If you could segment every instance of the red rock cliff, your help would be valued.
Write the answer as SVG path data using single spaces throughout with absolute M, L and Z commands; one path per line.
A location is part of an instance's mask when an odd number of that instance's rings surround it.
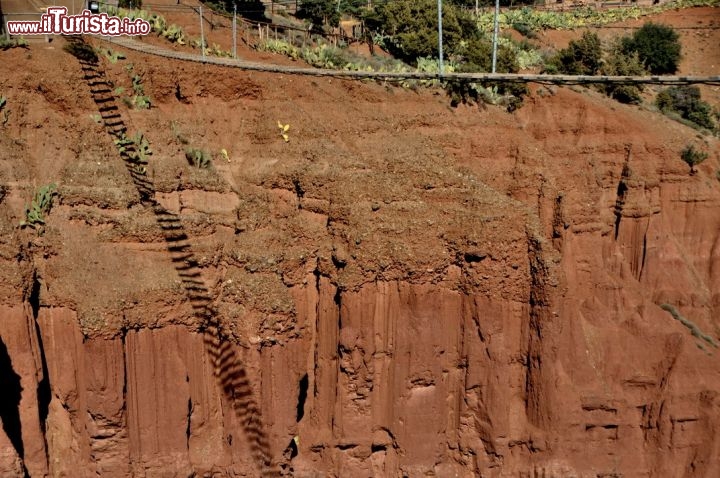
M 537 92 L 518 113 L 446 109 L 445 99 L 365 85 L 242 75 L 230 80 L 218 70 L 202 70 L 206 80 L 196 80 L 191 66 L 168 66 L 147 59 L 148 89 L 159 105 L 149 112 L 123 112 L 134 129 L 145 131 L 154 149 L 152 172 L 161 204 L 181 218 L 218 311 L 259 405 L 272 454 L 295 476 L 431 476 L 586 477 L 635 476 L 710 477 L 720 475 L 720 370 L 717 347 L 720 294 L 720 188 L 716 140 L 706 140 L 712 157 L 691 177 L 677 153 L 695 133 L 654 113 L 617 105 L 590 92 Z M 200 329 L 155 216 L 138 200 L 110 139 L 87 116 L 97 109 L 81 86 L 69 92 L 66 81 L 82 80 L 78 66 L 68 61 L 53 75 L 32 74 L 33 62 L 13 81 L 8 96 L 22 106 L 0 137 L 7 158 L 1 162 L 0 183 L 9 187 L 2 200 L 0 342 L 0 476 L 259 476 L 248 436 L 216 382 Z M 15 227 L 35 185 L 57 181 L 61 192 L 43 236 Z M 234 161 L 207 172 L 188 169 L 182 154 L 181 135 L 197 146 L 226 147 Z M 291 142 L 276 141 L 275 118 L 282 114 L 293 125 Z M 177 104 L 173 96 L 176 81 L 193 104 Z M 72 110 L 57 98 L 72 94 L 80 98 Z M 109 76 L 120 81 L 123 68 L 107 65 Z M 48 143 L 32 141 L 41 129 Z M 298 112 L 286 111 L 289 98 Z

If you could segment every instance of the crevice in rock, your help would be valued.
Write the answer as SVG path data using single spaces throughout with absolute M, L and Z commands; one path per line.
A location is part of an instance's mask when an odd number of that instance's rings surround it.
M 49 406 L 51 399 L 51 389 L 47 364 L 40 332 L 40 328 L 37 322 L 35 324 L 40 354 L 43 377 L 38 384 L 37 391 L 39 415 L 40 419 L 40 424 L 44 437 L 46 432 L 46 422 L 49 412 Z
M 297 456 L 299 452 L 297 445 L 296 439 L 294 438 L 289 441 L 290 442 L 286 448 L 285 453 L 286 456 L 288 461 L 291 460 Z
M 623 177 L 619 183 L 616 194 L 615 217 L 616 215 L 614 230 L 614 239 L 617 240 L 619 233 L 619 229 L 622 217 L 622 212 L 625 202 L 625 198 L 628 189 Z M 625 171 L 623 170 L 623 176 Z
M 4 431 L 14 448 L 19 457 L 24 461 L 24 449 L 22 439 L 22 425 L 20 420 L 19 405 L 21 398 L 22 387 L 20 383 L 20 376 L 13 370 L 11 359 L 2 338 L 0 338 L 0 391 L 0 417 Z M 24 475 L 28 476 L 26 470 Z
M 188 398 L 187 420 L 186 421 L 186 446 L 189 451 L 190 447 L 191 425 L 191 419 L 193 411 L 193 407 L 192 398 Z
M 309 383 L 309 379 L 308 374 L 304 374 L 299 383 L 298 401 L 297 408 L 296 421 L 299 423 L 304 416 L 305 412 L 305 404 L 306 402 Z
M 564 229 L 568 227 L 564 219 L 563 204 L 564 195 L 560 194 L 555 197 L 553 206 L 552 233 L 553 245 L 558 252 L 562 252 L 563 236 Z
M 317 265 L 313 273 L 315 276 L 315 283 L 317 299 L 316 298 L 315 313 L 315 336 L 313 364 L 313 397 L 317 398 L 318 394 L 318 388 L 317 381 L 319 362 L 319 347 L 317 335 L 320 327 L 320 295 L 321 291 L 320 284 L 320 279 L 321 275 Z
M 614 213 L 616 217 L 615 222 L 615 232 L 614 237 L 616 241 L 618 238 L 620 225 L 624 208 L 628 189 L 627 182 L 632 174 L 629 165 L 631 154 L 631 146 L 626 146 L 626 156 L 616 194 L 616 201 Z
M 342 329 L 342 317 L 341 310 L 342 300 L 341 291 L 340 287 L 337 287 L 335 293 L 333 297 L 333 300 L 337 308 L 338 318 L 338 331 Z
M 122 396 L 122 407 L 123 419 L 127 421 L 128 409 L 127 391 L 128 381 L 127 358 L 126 345 L 127 329 L 123 326 L 122 332 L 120 336 L 121 342 L 123 373 Z M 123 426 L 126 426 L 126 423 L 123 423 Z M 126 317 L 123 317 L 124 322 Z
M 642 254 L 639 273 L 638 276 L 638 281 L 641 279 L 644 269 L 646 259 L 647 249 L 647 230 L 643 235 Z
M 32 310 L 33 318 L 36 320 L 38 316 L 40 307 L 40 292 L 41 284 L 37 276 L 37 273 L 33 273 L 32 284 L 28 301 L 30 305 Z
M 40 326 L 38 320 L 37 321 L 40 308 L 40 296 L 41 284 L 35 272 L 33 275 L 33 282 L 28 300 L 32 310 L 35 330 L 41 363 L 42 377 L 37 386 L 37 396 L 40 427 L 44 438 L 46 442 L 45 451 L 48 452 L 46 430 L 46 422 L 49 412 L 49 407 L 52 396 L 49 375 Z

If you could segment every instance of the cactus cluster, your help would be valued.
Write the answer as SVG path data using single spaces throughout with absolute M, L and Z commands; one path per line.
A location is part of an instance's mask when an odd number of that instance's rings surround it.
M 57 187 L 55 183 L 44 186 L 37 190 L 30 205 L 25 205 L 25 219 L 20 222 L 20 227 L 30 227 L 40 231 L 45 224 L 45 217 L 49 212 L 52 206 L 53 200 L 57 193 L 56 189 Z

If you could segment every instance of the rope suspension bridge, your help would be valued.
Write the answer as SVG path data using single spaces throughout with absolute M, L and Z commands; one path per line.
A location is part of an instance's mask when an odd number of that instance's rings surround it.
M 322 69 L 312 67 L 288 66 L 237 59 L 205 56 L 196 53 L 177 51 L 146 43 L 127 37 L 99 37 L 104 41 L 125 48 L 143 53 L 171 59 L 237 68 L 251 71 L 349 79 L 366 79 L 386 81 L 425 80 L 484 82 L 509 82 L 565 85 L 608 84 L 689 85 L 693 84 L 720 85 L 720 76 L 593 76 L 495 73 L 446 73 L 442 74 L 426 72 L 389 72 Z

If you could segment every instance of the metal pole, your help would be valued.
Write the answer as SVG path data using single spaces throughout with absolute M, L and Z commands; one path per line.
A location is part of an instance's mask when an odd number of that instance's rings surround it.
M 238 4 L 234 3 L 233 24 L 233 58 L 237 59 L 237 26 L 236 21 L 237 9 L 237 5 Z
M 202 57 L 204 60 L 205 56 L 205 49 L 204 30 L 203 23 L 202 6 L 200 6 L 199 9 L 200 24 L 201 36 L 201 47 Z
M 499 26 L 498 18 L 499 14 L 499 0 L 496 0 L 495 4 L 494 23 L 494 29 L 492 47 L 492 73 L 496 73 L 497 53 L 497 42 Z
M 439 73 L 441 77 L 444 73 L 443 54 L 443 45 L 442 22 L 442 0 L 438 0 L 438 35 L 439 57 Z

